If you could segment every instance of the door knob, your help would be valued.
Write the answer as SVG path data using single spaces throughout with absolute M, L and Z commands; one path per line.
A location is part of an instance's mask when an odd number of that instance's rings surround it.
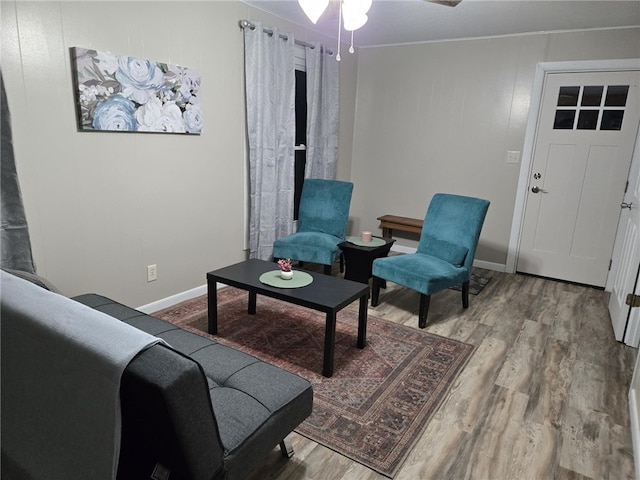
M 628 203 L 624 202 L 620 204 L 622 209 L 629 208 L 627 209 L 632 209 L 633 202 Z
M 547 193 L 547 191 L 538 187 L 539 186 L 533 186 L 531 189 L 532 193 Z

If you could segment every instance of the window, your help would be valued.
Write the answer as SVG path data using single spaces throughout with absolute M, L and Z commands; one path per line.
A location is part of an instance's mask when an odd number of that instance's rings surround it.
M 596 85 L 592 86 L 566 86 L 560 87 L 558 97 L 553 129 L 584 130 L 601 130 L 606 131 L 621 130 L 628 93 L 629 85 Z
M 306 127 L 307 123 L 306 84 L 306 71 L 298 69 L 298 62 L 296 62 L 295 79 L 295 113 L 296 125 L 295 142 L 296 146 L 295 151 L 295 170 L 294 193 L 294 220 L 298 219 L 299 208 L 302 186 L 305 174 L 306 156 Z

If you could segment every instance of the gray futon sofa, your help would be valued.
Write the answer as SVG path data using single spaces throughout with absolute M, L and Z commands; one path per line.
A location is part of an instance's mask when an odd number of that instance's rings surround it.
M 237 350 L 179 328 L 172 324 L 123 305 L 100 295 L 87 294 L 72 298 L 164 340 L 171 348 L 158 344 L 144 351 L 132 361 L 124 373 L 121 386 L 123 429 L 118 478 L 147 478 L 158 462 L 171 470 L 171 480 L 182 478 L 217 478 L 244 479 L 261 459 L 279 443 L 285 455 L 292 453 L 283 440 L 312 412 L 312 387 L 307 380 Z
M 279 443 L 287 457 L 292 453 L 285 439 L 311 412 L 313 394 L 311 385 L 307 380 L 237 350 L 179 328 L 172 324 L 123 305 L 101 295 L 87 294 L 72 299 L 166 341 L 142 350 L 126 367 L 121 377 L 120 390 L 122 428 L 117 479 L 167 478 L 171 480 L 188 479 L 244 479 Z M 3 467 L 12 468 L 11 458 L 7 458 L 3 447 Z M 72 300 L 61 297 L 63 302 Z

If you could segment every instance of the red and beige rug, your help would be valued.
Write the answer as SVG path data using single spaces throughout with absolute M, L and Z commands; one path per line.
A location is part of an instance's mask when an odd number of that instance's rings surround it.
M 256 315 L 247 315 L 247 292 L 227 287 L 218 291 L 218 335 L 210 336 L 221 343 L 241 350 L 306 378 L 312 383 L 314 391 L 314 406 L 312 415 L 297 428 L 297 432 L 386 476 L 393 477 L 451 387 L 453 382 L 473 353 L 474 346 L 371 316 L 368 317 L 367 346 L 361 350 L 356 347 L 357 333 L 357 310 L 345 309 L 338 313 L 334 374 L 332 378 L 322 377 L 324 330 L 324 314 L 258 295 Z M 207 336 L 207 301 L 205 295 L 154 314 L 159 317 L 198 334 Z

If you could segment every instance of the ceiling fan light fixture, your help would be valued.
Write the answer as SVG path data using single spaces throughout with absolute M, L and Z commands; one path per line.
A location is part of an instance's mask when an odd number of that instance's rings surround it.
M 360 28 L 365 25 L 368 20 L 368 16 L 365 14 L 361 14 L 358 12 L 349 12 L 345 9 L 343 12 L 343 25 L 345 30 L 350 31 L 354 31 Z
M 343 0 L 342 4 L 343 16 L 343 24 L 346 31 L 353 31 L 358 29 L 365 25 L 368 20 L 367 13 L 371 7 L 372 4 L 372 0 Z
M 367 14 L 372 5 L 372 0 L 342 0 L 343 5 L 346 7 L 362 13 L 363 14 Z
M 316 24 L 321 15 L 325 11 L 329 4 L 329 0 L 298 0 L 299 5 L 312 23 Z

